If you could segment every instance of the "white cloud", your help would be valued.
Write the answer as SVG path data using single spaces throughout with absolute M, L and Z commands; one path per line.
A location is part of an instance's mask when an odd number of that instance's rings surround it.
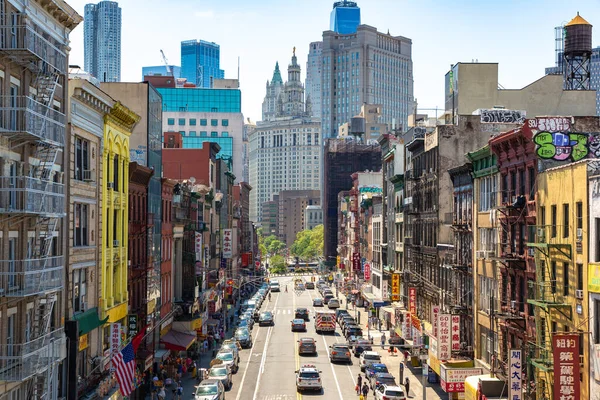
M 194 16 L 200 18 L 212 18 L 216 15 L 215 14 L 212 10 L 207 10 L 209 11 L 198 11 L 194 13 Z

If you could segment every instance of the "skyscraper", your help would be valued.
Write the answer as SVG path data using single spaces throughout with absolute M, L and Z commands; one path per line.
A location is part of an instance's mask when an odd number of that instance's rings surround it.
M 359 113 L 363 104 L 380 104 L 382 108 L 381 123 L 403 127 L 407 126 L 408 116 L 412 111 L 414 105 L 413 88 L 412 41 L 408 38 L 378 32 L 376 28 L 366 25 L 360 25 L 355 34 L 343 35 L 330 31 L 323 32 L 322 69 L 321 90 L 322 94 L 321 107 L 322 132 L 324 137 L 337 137 L 338 127 Z
M 305 85 L 306 99 L 312 103 L 312 117 L 319 118 L 321 117 L 321 71 L 322 67 L 321 58 L 323 42 L 310 42 L 307 63 L 307 72 Z
M 340 34 L 350 34 L 355 33 L 361 22 L 360 15 L 360 9 L 355 1 L 342 0 L 334 3 L 332 11 L 330 15 L 330 30 Z
M 102 82 L 119 82 L 121 78 L 121 9 L 115 1 L 102 1 L 97 4 L 86 4 L 84 11 L 84 69 Z
M 181 42 L 181 77 L 186 79 L 190 82 L 196 84 L 197 87 L 206 88 L 211 88 L 213 79 L 224 79 L 224 72 L 220 67 L 220 46 L 213 42 L 208 42 L 201 40 L 188 40 Z

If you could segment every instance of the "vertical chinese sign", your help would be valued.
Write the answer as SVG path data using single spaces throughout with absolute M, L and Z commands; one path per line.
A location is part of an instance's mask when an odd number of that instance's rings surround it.
M 121 324 L 119 323 L 114 323 L 111 325 L 110 344 L 111 348 L 111 352 L 113 356 L 117 354 L 121 349 Z
M 432 336 L 436 338 L 438 337 L 438 316 L 440 312 L 440 306 L 438 305 L 432 305 Z
M 203 242 L 202 233 L 197 231 L 195 233 L 195 254 L 196 276 L 200 276 L 202 274 L 203 262 Z
M 417 314 L 416 305 L 416 295 L 417 291 L 415 287 L 409 287 L 409 310 L 412 315 L 416 315 Z
M 398 273 L 394 273 L 392 274 L 391 289 L 391 300 L 394 301 L 399 301 L 400 299 L 400 274 Z
M 438 318 L 438 357 L 440 361 L 444 361 L 451 358 L 451 314 L 440 314 Z
M 365 280 L 369 280 L 371 276 L 371 271 L 370 264 L 368 263 L 366 263 L 364 269 L 364 278 Z
M 405 316 L 402 326 L 402 330 L 403 338 L 406 340 L 411 340 L 412 338 L 411 316 L 411 314 L 410 313 L 406 313 Z
M 226 259 L 231 259 L 233 255 L 233 240 L 232 229 L 224 229 L 223 232 L 223 246 L 222 244 L 223 252 L 223 258 Z
M 522 351 L 518 349 L 511 349 L 510 352 L 509 368 L 510 372 L 510 400 L 522 400 Z
M 352 255 L 352 266 L 355 274 L 359 272 L 361 269 L 361 260 L 360 253 L 356 252 L 355 251 Z
M 452 315 L 451 320 L 451 327 L 452 331 L 451 334 L 452 346 L 451 344 L 452 351 L 459 351 L 460 349 L 460 315 Z
M 127 317 L 127 328 L 129 336 L 131 337 L 135 336 L 138 332 L 138 315 L 134 314 L 129 314 Z
M 575 334 L 556 334 L 552 337 L 554 365 L 554 399 L 580 399 L 580 378 L 579 343 L 579 335 Z

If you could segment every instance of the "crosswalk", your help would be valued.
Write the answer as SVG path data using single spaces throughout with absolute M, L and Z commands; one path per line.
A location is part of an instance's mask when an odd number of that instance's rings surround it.
M 275 312 L 276 315 L 282 314 L 290 314 L 294 313 L 294 310 L 292 309 L 276 309 Z
M 284 395 L 286 394 L 282 395 L 266 395 L 261 398 L 261 400 L 291 400 L 296 398 L 296 396 L 288 395 Z

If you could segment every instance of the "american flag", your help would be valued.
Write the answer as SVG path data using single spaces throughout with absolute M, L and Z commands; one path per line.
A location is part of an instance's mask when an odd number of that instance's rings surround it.
M 113 357 L 113 366 L 116 371 L 117 380 L 119 384 L 121 394 L 124 396 L 128 396 L 133 391 L 135 375 L 135 360 L 134 349 L 132 343 L 130 343 Z

